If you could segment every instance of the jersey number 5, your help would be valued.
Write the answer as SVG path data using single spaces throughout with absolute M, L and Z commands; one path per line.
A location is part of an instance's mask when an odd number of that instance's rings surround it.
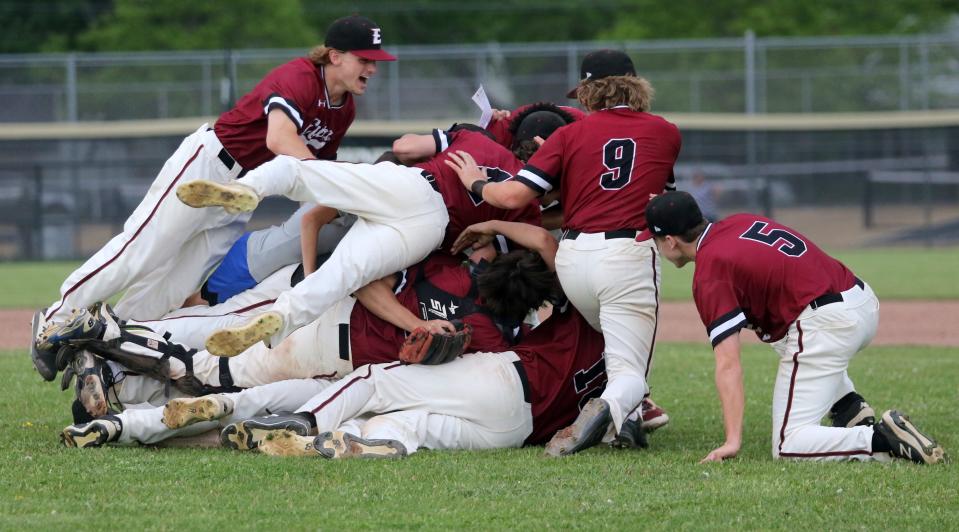
M 603 164 L 608 171 L 600 175 L 600 185 L 605 190 L 620 190 L 630 182 L 636 150 L 636 142 L 632 139 L 612 139 L 603 146 Z
M 765 244 L 769 246 L 775 246 L 778 244 L 777 250 L 786 255 L 792 257 L 798 257 L 804 254 L 807 249 L 806 243 L 797 236 L 783 229 L 773 229 L 764 233 L 769 224 L 761 221 L 756 221 L 740 238 L 751 240 Z

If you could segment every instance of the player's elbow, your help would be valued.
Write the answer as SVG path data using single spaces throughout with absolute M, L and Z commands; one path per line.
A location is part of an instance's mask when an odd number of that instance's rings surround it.
M 415 160 L 424 156 L 420 153 L 418 138 L 420 136 L 413 134 L 406 134 L 394 141 L 392 148 L 393 154 L 401 161 L 408 161 Z

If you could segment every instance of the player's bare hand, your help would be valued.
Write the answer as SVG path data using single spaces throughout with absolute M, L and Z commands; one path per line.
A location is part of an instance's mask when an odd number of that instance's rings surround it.
M 448 321 L 444 320 L 430 320 L 423 322 L 422 327 L 426 329 L 432 334 L 445 333 L 455 333 L 456 329 L 454 325 Z
M 495 221 L 489 221 L 471 225 L 464 229 L 454 242 L 450 251 L 454 254 L 458 253 L 468 246 L 477 249 L 490 244 L 497 233 L 495 229 Z
M 707 456 L 700 461 L 700 464 L 711 462 L 720 462 L 728 458 L 733 458 L 738 454 L 739 446 L 727 443 L 710 452 Z
M 538 135 L 535 135 L 533 139 L 535 143 L 539 146 L 543 146 L 541 145 L 545 144 L 545 139 Z
M 456 152 L 448 152 L 448 159 L 443 162 L 454 170 L 460 178 L 464 186 L 468 189 L 474 181 L 486 179 L 485 173 L 480 169 L 475 160 L 469 153 L 458 149 Z
M 492 109 L 492 116 L 491 121 L 497 121 L 507 119 L 511 116 L 511 112 L 508 110 Z

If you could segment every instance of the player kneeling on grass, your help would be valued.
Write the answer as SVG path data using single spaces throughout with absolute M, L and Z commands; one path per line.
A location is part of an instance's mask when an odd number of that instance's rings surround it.
M 808 460 L 882 460 L 890 455 L 922 464 L 942 462 L 945 453 L 937 443 L 917 429 L 905 414 L 887 409 L 876 423 L 874 411 L 857 392 L 846 371 L 852 357 L 871 342 L 878 325 L 879 303 L 871 288 L 836 260 L 828 256 L 798 231 L 752 213 L 733 215 L 713 224 L 706 221 L 692 196 L 684 192 L 671 192 L 655 197 L 645 209 L 649 229 L 637 239 L 653 238 L 661 254 L 679 268 L 694 261 L 693 296 L 716 356 L 716 384 L 722 406 L 726 436 L 725 443 L 707 454 L 702 462 L 717 461 L 736 456 L 741 446 L 744 404 L 739 332 L 744 326 L 752 329 L 779 354 L 780 363 L 773 396 L 773 457 Z M 819 425 L 827 412 L 832 420 L 832 428 Z

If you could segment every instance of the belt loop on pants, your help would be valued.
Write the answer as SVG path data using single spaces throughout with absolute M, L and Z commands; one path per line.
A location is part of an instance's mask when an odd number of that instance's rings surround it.
M 624 238 L 635 239 L 637 235 L 640 231 L 636 229 L 618 229 L 620 230 L 607 231 L 603 233 L 605 239 L 607 240 Z M 582 231 L 570 229 L 566 229 L 562 234 L 560 240 L 574 240 L 582 234 L 584 233 Z
M 234 167 L 238 165 L 236 161 L 223 146 L 221 142 L 221 148 L 217 154 L 217 158 L 225 165 L 228 170 L 232 171 Z M 247 170 L 241 167 L 240 171 L 237 175 L 237 178 L 243 177 L 247 172 Z M 207 131 L 214 131 L 213 128 L 208 128 Z
M 827 293 L 813 300 L 809 305 L 813 310 L 823 306 L 838 302 L 845 300 L 844 299 L 841 293 Z M 858 286 L 860 289 L 864 289 L 864 285 L 863 281 L 856 277 L 854 286 Z
M 522 384 L 523 391 L 524 401 L 531 404 L 530 389 L 528 378 L 521 360 L 517 360 L 513 362 L 513 364 L 516 370 Z

